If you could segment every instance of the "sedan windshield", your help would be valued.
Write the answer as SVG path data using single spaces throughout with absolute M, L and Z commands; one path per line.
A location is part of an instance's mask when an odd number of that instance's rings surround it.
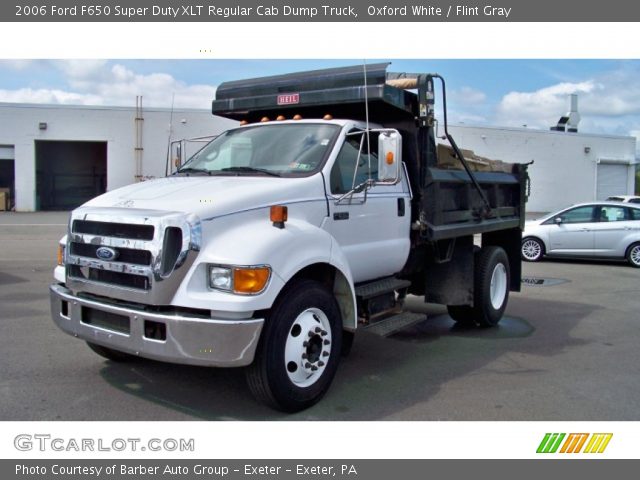
M 187 161 L 177 172 L 186 174 L 195 173 L 203 173 L 213 175 L 307 175 L 317 170 L 328 154 L 339 131 L 339 126 L 327 124 L 282 124 L 262 125 L 231 130 L 220 135 Z

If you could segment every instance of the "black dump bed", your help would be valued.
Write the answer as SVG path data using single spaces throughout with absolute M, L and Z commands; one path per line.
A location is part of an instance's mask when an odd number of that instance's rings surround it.
M 222 83 L 217 89 L 216 98 L 213 102 L 213 114 L 237 120 L 258 121 L 265 116 L 274 119 L 278 114 L 290 118 L 299 113 L 305 118 L 322 118 L 326 113 L 336 118 L 345 118 L 357 120 L 365 120 L 365 97 L 369 102 L 369 120 L 379 123 L 379 119 L 384 118 L 388 121 L 414 118 L 417 107 L 417 99 L 415 94 L 386 84 L 388 63 L 366 65 L 366 89 L 365 84 L 365 66 L 345 67 L 311 71 Z
M 264 117 L 274 120 L 279 114 L 289 119 L 298 114 L 305 118 L 321 118 L 328 113 L 334 118 L 365 120 L 368 114 L 369 121 L 399 130 L 403 136 L 403 160 L 407 168 L 414 196 L 412 214 L 423 241 L 431 242 L 479 233 L 523 228 L 526 196 L 527 165 L 499 163 L 499 168 L 472 172 L 451 137 L 448 142 L 454 145 L 454 151 L 442 159 L 443 148 L 436 146 L 434 130 L 434 103 L 435 99 L 434 78 L 442 78 L 437 75 L 423 74 L 399 74 L 387 72 L 389 62 L 311 71 L 222 83 L 218 88 L 212 106 L 213 114 L 231 119 L 257 122 Z M 409 90 L 390 85 L 389 80 L 413 80 L 417 88 Z

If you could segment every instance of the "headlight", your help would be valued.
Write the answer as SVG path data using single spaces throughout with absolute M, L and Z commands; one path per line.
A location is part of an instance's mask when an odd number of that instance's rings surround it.
M 257 294 L 261 292 L 265 289 L 270 277 L 271 269 L 267 266 L 256 266 L 240 267 L 209 265 L 208 272 L 208 283 L 210 288 L 240 294 Z
M 229 291 L 231 291 L 232 287 L 232 269 L 218 266 L 209 266 L 209 285 L 211 288 Z
M 57 257 L 57 265 L 60 266 L 64 266 L 65 251 L 66 247 L 64 244 L 58 244 Z

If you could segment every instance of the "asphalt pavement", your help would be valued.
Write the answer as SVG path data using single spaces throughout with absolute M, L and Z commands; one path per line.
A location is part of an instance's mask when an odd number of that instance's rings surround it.
M 640 270 L 615 262 L 551 261 L 523 265 L 528 282 L 519 293 L 512 293 L 506 315 L 496 329 L 457 328 L 442 306 L 426 305 L 417 298 L 408 299 L 411 310 L 425 313 L 425 321 L 387 339 L 359 331 L 350 356 L 343 360 L 331 389 L 319 404 L 294 416 L 275 412 L 257 403 L 246 388 L 242 369 L 213 369 L 173 365 L 144 360 L 119 365 L 98 357 L 81 341 L 59 331 L 50 318 L 48 286 L 51 282 L 58 239 L 65 233 L 68 213 L 0 213 L 0 420 L 566 420 L 640 420 L 640 348 Z

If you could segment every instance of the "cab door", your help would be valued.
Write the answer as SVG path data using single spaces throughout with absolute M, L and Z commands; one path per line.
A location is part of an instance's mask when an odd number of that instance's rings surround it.
M 329 215 L 324 227 L 334 238 L 344 253 L 349 263 L 354 281 L 359 282 L 392 275 L 402 269 L 408 256 L 410 245 L 410 195 L 403 172 L 403 180 L 394 185 L 376 185 L 360 192 L 344 197 L 350 191 L 367 180 L 377 178 L 377 134 L 371 133 L 368 142 L 364 134 L 356 134 L 347 136 L 333 165 L 327 183 Z M 371 155 L 367 153 L 367 144 L 371 144 Z

